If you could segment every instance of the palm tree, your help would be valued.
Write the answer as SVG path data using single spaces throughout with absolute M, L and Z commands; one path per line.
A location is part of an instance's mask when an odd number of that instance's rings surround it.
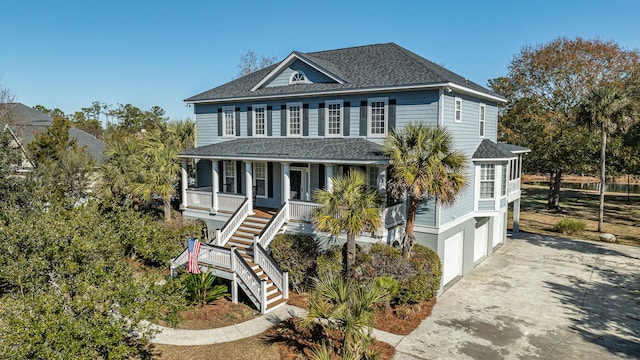
M 329 190 L 318 189 L 314 194 L 314 201 L 321 205 L 312 212 L 313 224 L 318 231 L 328 232 L 333 236 L 338 236 L 345 231 L 347 237 L 347 253 L 345 267 L 345 275 L 348 275 L 355 260 L 356 245 L 355 240 L 358 235 L 369 228 L 377 229 L 382 221 L 380 211 L 382 198 L 378 190 L 366 190 L 366 177 L 361 171 L 353 170 L 346 176 L 340 176 L 332 178 L 333 184 L 333 189 Z
M 600 130 L 601 140 L 600 163 L 600 196 L 598 229 L 599 233 L 603 231 L 603 221 L 606 180 L 605 175 L 607 138 L 609 134 L 619 129 L 622 131 L 628 130 L 633 123 L 636 113 L 635 104 L 631 96 L 627 95 L 623 90 L 611 84 L 595 88 L 584 98 L 578 108 L 578 117 L 579 121 L 592 127 L 596 127 Z
M 131 197 L 132 191 L 132 185 L 136 179 L 136 169 L 141 163 L 139 156 L 141 149 L 141 142 L 134 136 L 128 136 L 126 137 L 114 137 L 110 139 L 104 152 L 104 161 L 99 170 L 101 176 L 99 190 L 103 197 L 108 198 L 116 198 L 122 202 L 127 203 Z
M 456 198 L 467 186 L 467 179 L 464 172 L 467 162 L 467 157 L 461 153 L 453 150 L 453 138 L 445 129 L 432 125 L 408 123 L 402 131 L 393 131 L 384 141 L 384 152 L 388 157 L 392 166 L 391 177 L 388 184 L 388 188 L 394 198 L 400 198 L 408 194 L 409 200 L 409 206 L 407 212 L 406 232 L 403 247 L 403 256 L 408 259 L 415 238 L 413 234 L 417 207 L 423 197 L 433 197 L 441 204 L 447 206 L 453 205 Z

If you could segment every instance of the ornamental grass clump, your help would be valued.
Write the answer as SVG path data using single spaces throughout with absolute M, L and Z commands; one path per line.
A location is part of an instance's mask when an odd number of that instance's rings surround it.
M 586 226 L 584 222 L 579 220 L 567 219 L 562 219 L 555 224 L 553 228 L 554 231 L 567 235 L 571 235 L 578 234 L 584 231 Z

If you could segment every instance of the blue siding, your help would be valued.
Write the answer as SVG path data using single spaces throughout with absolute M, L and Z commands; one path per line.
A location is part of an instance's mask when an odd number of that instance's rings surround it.
M 279 75 L 268 84 L 264 87 L 288 86 L 290 77 L 294 71 L 302 71 L 307 78 L 308 82 L 313 83 L 335 83 L 335 81 L 303 62 L 298 60 L 297 60 L 288 67 L 289 68 L 284 69 Z
M 436 203 L 434 199 L 428 199 L 424 198 L 419 204 L 416 212 L 416 216 L 415 220 L 417 225 L 420 225 L 434 227 L 436 226 Z
M 273 173 L 272 177 L 273 185 L 273 194 L 268 198 L 264 198 L 256 197 L 256 206 L 260 207 L 275 208 L 279 208 L 282 204 L 282 193 L 281 189 L 282 177 L 282 169 L 279 162 L 273 162 Z
M 219 142 L 217 134 L 218 134 L 218 130 L 217 121 L 218 117 L 217 112 L 218 106 L 210 105 L 203 105 L 195 104 L 195 110 L 194 110 L 196 119 L 195 130 L 196 137 L 195 142 L 196 147 L 204 146 Z
M 478 202 L 478 210 L 481 211 L 494 211 L 495 209 L 495 200 L 481 200 L 479 201 Z
M 202 159 L 196 162 L 196 183 L 197 187 L 206 187 L 212 185 L 212 172 L 211 161 Z

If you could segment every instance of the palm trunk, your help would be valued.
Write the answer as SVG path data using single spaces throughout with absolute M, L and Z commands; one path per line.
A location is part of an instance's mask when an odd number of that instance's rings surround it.
M 355 261 L 356 251 L 355 234 L 347 233 L 347 250 L 345 266 L 345 277 L 351 276 L 351 270 Z
M 417 209 L 418 204 L 420 199 L 413 196 L 410 197 L 409 206 L 407 212 L 407 222 L 405 228 L 405 235 L 403 247 L 403 257 L 407 259 L 410 257 L 413 244 L 413 240 L 415 239 L 414 233 L 415 217 Z
M 170 198 L 168 199 L 163 199 L 163 204 L 164 218 L 166 222 L 171 221 L 171 207 Z
M 607 132 L 606 132 L 603 123 L 601 130 L 601 155 L 600 168 L 600 195 L 599 212 L 598 229 L 598 233 L 603 231 L 604 203 L 605 199 L 606 181 L 605 174 L 606 152 Z

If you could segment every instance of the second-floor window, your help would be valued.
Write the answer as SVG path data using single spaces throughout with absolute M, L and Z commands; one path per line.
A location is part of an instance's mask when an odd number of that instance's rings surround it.
M 502 181 L 501 188 L 501 196 L 505 196 L 507 192 L 507 165 L 505 164 L 502 165 L 501 180 Z
M 456 97 L 455 100 L 455 112 L 454 117 L 455 115 L 454 121 L 457 122 L 461 122 L 462 120 L 462 99 Z
M 236 165 L 234 161 L 224 161 L 223 165 L 224 169 L 224 192 L 229 193 L 237 193 L 236 186 Z
M 368 99 L 368 130 L 369 136 L 376 137 L 382 137 L 386 135 L 386 130 L 388 119 L 387 120 L 388 112 L 388 107 L 387 109 L 388 99 L 386 98 L 377 98 L 373 99 Z
M 235 136 L 235 109 L 232 107 L 223 107 L 223 136 Z
M 254 136 L 266 136 L 266 105 L 253 105 L 253 120 Z
M 302 103 L 288 103 L 287 106 L 287 136 L 302 136 Z
M 343 111 L 343 103 L 341 99 L 337 101 L 326 101 L 327 136 L 342 136 Z
M 479 109 L 479 137 L 483 138 L 485 135 L 485 116 L 486 108 L 484 104 L 480 104 Z
M 480 185 L 480 199 L 493 199 L 494 197 L 495 168 L 494 164 L 481 164 Z
M 266 197 L 267 181 L 267 170 L 266 163 L 262 162 L 254 162 L 254 180 L 255 192 L 256 196 L 261 197 Z

